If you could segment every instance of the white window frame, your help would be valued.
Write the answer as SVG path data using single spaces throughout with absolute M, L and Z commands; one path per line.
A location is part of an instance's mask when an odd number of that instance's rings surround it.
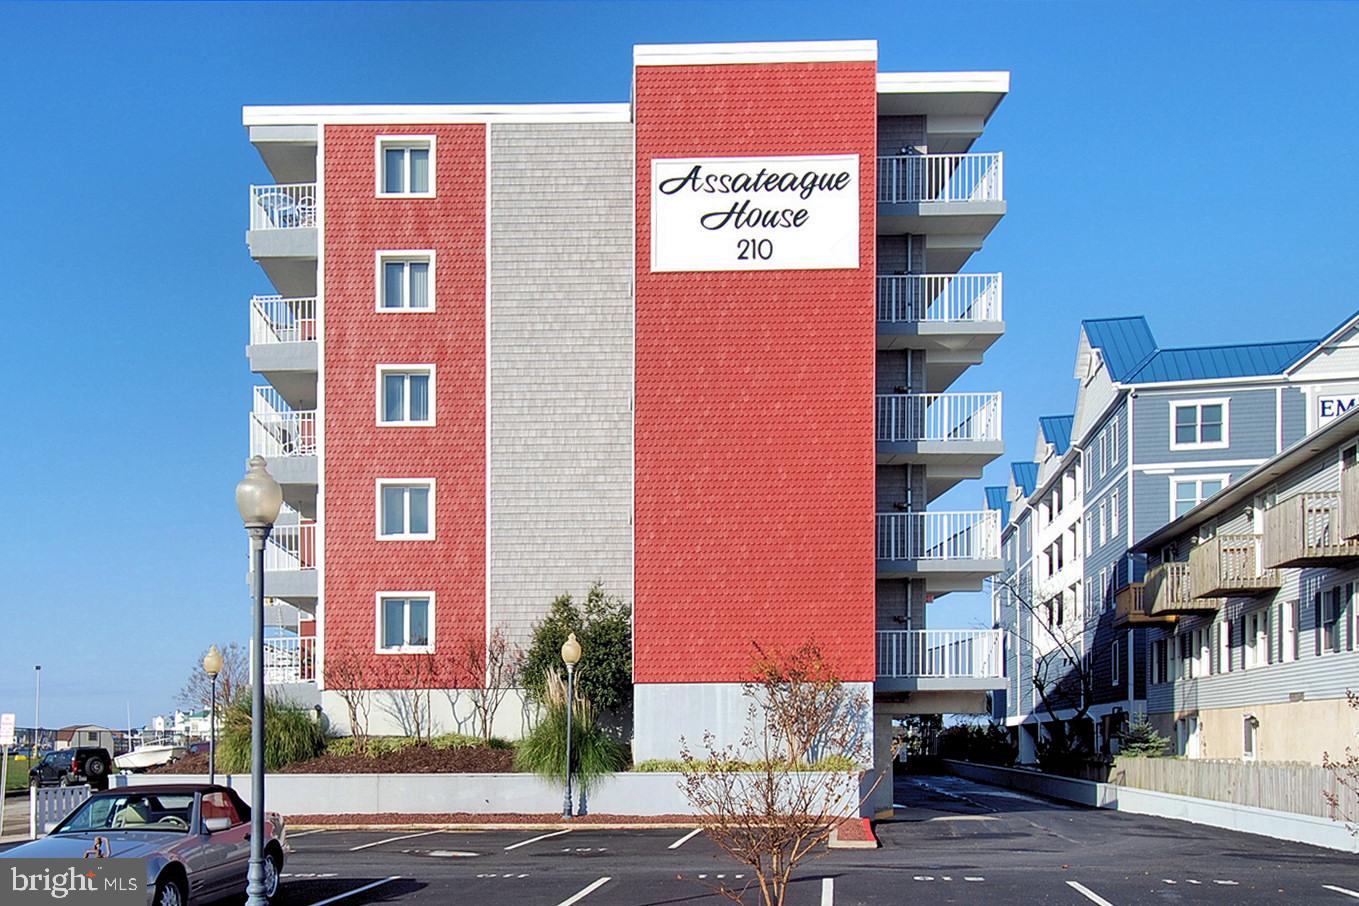
M 1255 761 L 1258 756 L 1258 719 L 1249 714 L 1244 714 L 1242 718 L 1242 757 L 1244 761 Z M 1246 743 L 1249 738 L 1250 745 L 1248 749 Z
M 1202 495 L 1202 483 L 1206 481 L 1221 481 L 1221 487 L 1217 493 L 1228 488 L 1230 481 L 1230 474 L 1223 473 L 1219 474 L 1199 475 L 1180 477 L 1171 476 L 1169 486 L 1169 514 L 1171 521 L 1180 517 L 1176 514 L 1177 495 L 1176 491 L 1180 485 L 1193 483 L 1197 484 L 1195 496 L 1197 502 L 1190 508 L 1191 510 L 1208 498 Z
M 375 593 L 375 653 L 381 655 L 420 654 L 435 652 L 436 643 L 436 596 L 434 591 L 395 591 L 386 590 Z M 427 643 L 422 645 L 383 646 L 384 621 L 383 606 L 386 599 L 407 599 L 424 598 L 428 600 L 427 621 Z M 408 606 L 405 610 L 405 617 L 403 637 L 410 638 L 410 611 Z
M 375 196 L 379 198 L 436 198 L 436 168 L 437 153 L 436 149 L 437 137 L 432 134 L 401 134 L 383 135 L 375 135 Z M 388 148 L 419 149 L 427 149 L 429 153 L 429 186 L 426 192 L 386 192 L 384 188 L 385 166 L 384 153 Z M 405 185 L 410 186 L 410 155 L 405 156 Z
M 1230 673 L 1232 669 L 1231 662 L 1231 621 L 1226 618 L 1218 622 L 1218 673 L 1223 674 Z
M 1281 661 L 1285 663 L 1296 661 L 1300 650 L 1299 637 L 1300 639 L 1299 627 L 1301 608 L 1301 600 L 1286 600 L 1280 603 L 1281 647 Z
M 436 537 L 436 479 L 431 477 L 394 478 L 389 477 L 375 479 L 375 538 L 379 541 L 433 541 Z M 427 516 L 428 533 L 383 534 L 383 490 L 388 487 L 417 487 L 424 486 L 428 488 L 428 500 L 429 504 Z M 406 496 L 404 525 L 408 528 L 410 524 L 409 495 Z
M 375 294 L 374 299 L 376 312 L 383 314 L 422 314 L 436 312 L 436 253 L 434 249 L 383 249 L 375 251 Z M 383 306 L 384 294 L 384 264 L 397 261 L 412 262 L 426 262 L 428 266 L 428 284 L 427 289 L 429 306 L 421 308 L 410 308 L 409 268 L 405 271 L 407 283 L 403 297 L 406 304 L 401 307 L 389 308 Z
M 1169 450 L 1189 450 L 1224 449 L 1230 446 L 1230 398 L 1222 397 L 1172 401 L 1169 414 Z M 1220 405 L 1222 409 L 1222 440 L 1214 442 L 1199 441 L 1184 443 L 1178 442 L 1176 436 L 1177 413 L 1180 409 L 1195 408 L 1199 410 L 1196 419 L 1196 434 L 1201 437 L 1202 431 L 1202 406 Z
M 1118 686 L 1121 681 L 1121 641 L 1116 640 L 1110 644 L 1110 664 L 1111 686 Z
M 1255 669 L 1267 666 L 1269 662 L 1268 653 L 1268 609 L 1252 611 L 1243 615 L 1244 632 L 1242 641 L 1243 647 L 1243 668 L 1248 669 Z
M 436 367 L 433 363 L 423 364 L 391 364 L 385 363 L 376 365 L 375 392 L 375 415 L 376 425 L 380 427 L 430 427 L 436 425 Z M 396 374 L 408 375 L 421 374 L 428 376 L 428 418 L 424 420 L 406 420 L 390 421 L 384 419 L 385 397 L 384 380 L 386 376 Z M 405 407 L 408 414 L 410 407 L 409 381 L 406 390 Z

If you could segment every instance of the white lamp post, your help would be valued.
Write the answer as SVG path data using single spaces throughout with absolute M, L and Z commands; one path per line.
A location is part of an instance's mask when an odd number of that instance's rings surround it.
M 563 818 L 573 817 L 572 788 L 571 782 L 572 774 L 572 730 L 574 703 L 574 670 L 581 657 L 582 648 L 573 631 L 561 648 L 561 655 L 567 671 L 566 714 L 566 746 L 565 789 L 563 809 Z
M 217 677 L 223 668 L 223 656 L 215 644 L 209 649 L 203 660 L 203 670 L 211 678 L 211 704 L 209 713 L 210 729 L 209 768 L 209 778 L 210 784 L 215 784 L 215 753 L 217 709 L 216 700 Z
M 249 460 L 246 476 L 237 484 L 235 492 L 236 504 L 250 539 L 253 563 L 254 621 L 251 666 L 252 722 L 251 832 L 246 906 L 268 906 L 264 864 L 265 810 L 264 796 L 265 710 L 263 637 L 264 633 L 264 545 L 281 509 L 283 500 L 282 487 L 269 475 L 265 458 L 255 455 Z

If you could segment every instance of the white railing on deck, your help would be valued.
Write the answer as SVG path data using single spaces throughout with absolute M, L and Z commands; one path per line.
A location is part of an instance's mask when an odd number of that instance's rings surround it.
M 255 345 L 313 341 L 317 339 L 316 324 L 316 298 L 290 298 L 274 295 L 270 296 L 254 296 L 251 300 L 250 331 L 250 344 Z
M 882 560 L 959 560 L 1000 559 L 1000 523 L 998 510 L 979 511 L 904 513 L 877 513 L 877 559 Z
M 946 441 L 999 441 L 1001 437 L 1001 394 L 997 392 L 877 395 L 876 400 L 876 439 L 881 442 Z
M 264 638 L 264 672 L 266 684 L 313 682 L 316 678 L 315 667 L 316 637 L 292 637 L 282 636 Z
M 302 183 L 297 184 L 255 185 L 250 186 L 250 230 L 307 228 L 316 226 L 316 183 Z
M 1003 154 L 999 152 L 955 154 L 924 154 L 878 157 L 878 202 L 893 203 L 941 202 L 943 203 L 1003 201 Z
M 276 525 L 272 528 L 265 547 L 265 571 L 289 571 L 316 569 L 316 523 L 294 524 Z
M 877 633 L 877 673 L 879 677 L 1004 678 L 1004 630 L 938 629 L 924 630 L 883 631 Z
M 997 322 L 1002 320 L 1002 274 L 930 275 L 878 275 L 877 280 L 878 321 L 886 322 L 917 322 L 938 323 L 961 322 Z
M 316 415 L 314 410 L 293 410 L 273 387 L 256 386 L 254 390 L 254 400 L 250 417 L 250 455 L 263 455 L 266 459 L 276 457 L 315 455 L 317 442 Z

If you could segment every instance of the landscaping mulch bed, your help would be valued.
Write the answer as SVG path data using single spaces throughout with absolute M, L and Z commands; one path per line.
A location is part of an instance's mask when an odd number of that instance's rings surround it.
M 207 774 L 209 765 L 209 759 L 207 753 L 200 753 L 185 756 L 166 764 L 147 769 L 146 773 L 153 774 Z

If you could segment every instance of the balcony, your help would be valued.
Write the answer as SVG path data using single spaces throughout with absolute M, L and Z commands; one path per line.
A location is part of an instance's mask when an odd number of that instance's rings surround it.
M 878 631 L 877 636 L 877 687 L 883 691 L 986 691 L 1005 687 L 1004 630 L 943 630 Z
M 983 353 L 1005 332 L 1002 317 L 1002 274 L 967 274 L 881 275 L 877 277 L 877 344 L 880 349 L 928 349 L 926 382 L 931 387 L 945 387 L 968 367 L 981 363 Z
M 905 578 L 923 578 L 928 593 L 941 594 L 953 591 L 980 590 L 985 579 L 1005 568 L 1000 558 L 1000 523 L 998 510 L 958 512 L 924 512 L 878 513 L 876 521 L 877 553 L 877 574 L 880 579 Z
M 915 154 L 879 157 L 877 169 L 878 233 L 884 235 L 912 233 L 926 235 L 926 255 L 933 268 L 953 272 L 978 248 L 1006 211 L 1003 187 L 1003 153 Z
M 253 405 L 249 417 L 250 454 L 264 456 L 275 479 L 283 486 L 285 503 L 306 517 L 315 517 L 318 477 L 317 449 L 318 441 L 316 410 L 294 410 L 274 387 L 256 386 L 254 390 Z
M 1004 453 L 1001 432 L 1001 393 L 960 393 L 880 395 L 876 397 L 876 426 L 877 462 L 884 465 L 911 464 L 927 465 L 927 493 L 931 499 L 962 480 L 980 478 L 983 467 Z
M 1144 593 L 1152 617 L 1216 612 L 1224 602 L 1222 598 L 1199 598 L 1194 596 L 1191 583 L 1190 565 L 1186 562 L 1164 563 L 1147 571 Z
M 315 613 L 318 594 L 317 563 L 317 525 L 310 521 L 276 523 L 265 544 L 264 557 L 265 594 L 311 614 Z M 286 510 L 281 519 L 299 519 L 298 514 Z
M 316 301 L 315 297 L 291 298 L 276 296 L 253 296 L 250 305 L 250 340 L 247 350 L 251 370 L 264 376 L 292 409 L 314 409 L 317 404 L 318 355 Z
M 1341 517 L 1342 535 L 1347 539 L 1354 539 L 1359 538 L 1359 466 L 1350 465 L 1342 466 L 1341 477 L 1341 488 L 1342 502 Z
M 1340 491 L 1295 494 L 1266 510 L 1264 516 L 1264 565 L 1269 568 L 1335 565 L 1359 559 L 1359 541 L 1345 539 L 1342 524 L 1342 496 Z
M 316 265 L 318 242 L 318 211 L 316 182 L 251 186 L 249 196 L 249 228 L 245 238 L 251 254 L 264 269 L 277 289 L 287 297 L 315 296 L 316 289 Z
M 1259 568 L 1259 540 L 1254 534 L 1220 534 L 1191 549 L 1189 562 L 1191 595 L 1199 599 L 1228 596 L 1251 596 L 1271 594 L 1280 587 L 1280 579 L 1276 570 Z
M 263 641 L 265 685 L 282 685 L 304 683 L 314 683 L 316 679 L 316 638 L 312 636 L 266 636 Z
M 1115 626 L 1137 626 L 1167 622 L 1172 623 L 1177 619 L 1173 616 L 1153 617 L 1149 610 L 1149 598 L 1145 595 L 1145 582 L 1133 582 L 1115 592 Z

